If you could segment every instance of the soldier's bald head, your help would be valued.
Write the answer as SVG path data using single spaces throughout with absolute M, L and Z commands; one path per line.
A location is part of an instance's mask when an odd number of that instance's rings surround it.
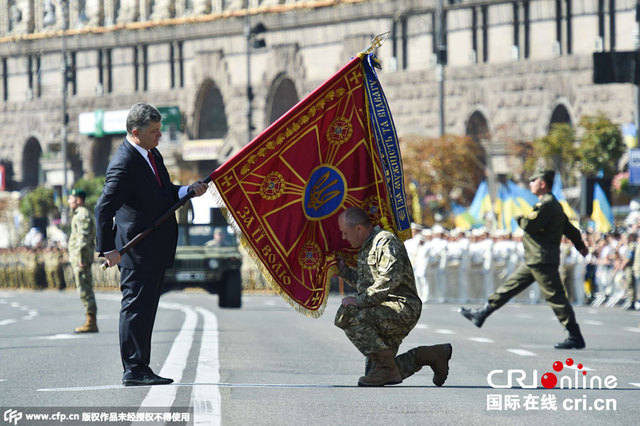
M 350 207 L 340 214 L 344 219 L 346 225 L 350 227 L 354 227 L 358 225 L 366 226 L 372 226 L 371 222 L 368 215 L 361 209 L 357 207 Z

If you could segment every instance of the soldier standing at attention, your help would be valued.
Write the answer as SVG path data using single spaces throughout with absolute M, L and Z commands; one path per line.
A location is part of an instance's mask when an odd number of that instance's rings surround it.
M 562 235 L 566 236 L 583 256 L 588 255 L 588 250 L 582 239 L 581 232 L 571 224 L 559 203 L 551 192 L 555 172 L 551 170 L 536 170 L 530 180 L 530 191 L 539 198 L 539 202 L 534 206 L 533 211 L 526 216 L 517 218 L 519 227 L 524 231 L 523 242 L 525 253 L 525 262 L 488 298 L 488 302 L 480 309 L 470 310 L 462 307 L 459 312 L 478 327 L 482 326 L 486 318 L 493 312 L 505 304 L 513 297 L 521 292 L 535 281 L 539 284 L 540 290 L 563 326 L 570 333 L 567 339 L 555 345 L 555 349 L 581 349 L 585 347 L 585 343 L 576 320 L 574 312 L 567 298 L 559 273 L 560 247 Z
M 434 372 L 433 383 L 442 387 L 448 375 L 448 365 L 452 352 L 451 344 L 418 347 L 396 357 L 401 342 L 416 325 L 421 314 L 422 302 L 418 296 L 412 267 L 403 243 L 392 233 L 372 225 L 367 214 L 356 206 L 343 211 L 337 220 L 343 239 L 347 240 L 353 248 L 359 248 L 357 269 L 347 266 L 342 258 L 338 257 L 339 275 L 357 289 L 357 297 L 351 296 L 343 298 L 342 303 L 336 314 L 335 325 L 344 330 L 348 338 L 367 359 L 364 376 L 359 379 L 358 386 L 381 386 L 401 383 L 406 378 L 428 365 Z
M 69 261 L 72 267 L 75 284 L 86 311 L 86 322 L 79 327 L 75 328 L 75 333 L 98 332 L 96 317 L 97 309 L 93 288 L 93 282 L 91 268 L 94 258 L 95 236 L 95 225 L 93 216 L 85 205 L 86 194 L 83 190 L 73 189 L 68 198 L 69 205 L 73 212 L 71 223 L 71 230 L 68 243 Z

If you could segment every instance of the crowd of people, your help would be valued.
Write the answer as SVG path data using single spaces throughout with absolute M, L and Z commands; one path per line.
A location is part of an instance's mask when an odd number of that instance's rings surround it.
M 413 267 L 419 294 L 423 301 L 481 301 L 497 288 L 515 269 L 524 257 L 521 229 L 511 234 L 501 230 L 491 231 L 485 228 L 478 228 L 467 231 L 456 229 L 448 230 L 438 224 L 430 228 L 412 225 L 413 237 L 405 242 Z M 640 227 L 640 223 L 605 234 L 584 231 L 583 236 L 589 248 L 589 255 L 582 257 L 570 241 L 564 238 L 561 247 L 560 272 L 568 298 L 571 303 L 613 306 L 620 306 L 629 310 L 639 310 L 637 283 L 640 279 L 640 247 L 636 250 L 637 237 Z M 541 299 L 537 286 L 532 286 L 528 291 L 518 297 L 517 301 L 535 303 Z

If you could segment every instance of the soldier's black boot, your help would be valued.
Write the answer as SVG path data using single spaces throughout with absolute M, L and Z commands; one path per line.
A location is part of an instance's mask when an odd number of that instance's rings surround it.
M 449 361 L 452 355 L 452 345 L 448 343 L 431 346 L 423 346 L 413 349 L 415 356 L 416 371 L 418 371 L 424 366 L 430 366 L 434 373 L 433 382 L 436 386 L 442 386 L 447 379 L 449 368 Z
M 556 343 L 554 347 L 557 349 L 583 349 L 586 345 L 582 335 L 579 327 L 578 324 L 568 325 L 567 328 L 569 335 L 563 342 Z
M 473 323 L 479 328 L 481 327 L 486 319 L 495 309 L 490 306 L 489 303 L 485 303 L 485 305 L 478 309 L 472 310 L 462 307 L 458 310 L 462 315 Z

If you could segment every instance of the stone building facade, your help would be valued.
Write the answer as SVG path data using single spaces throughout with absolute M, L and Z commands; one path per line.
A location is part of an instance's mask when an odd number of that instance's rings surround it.
M 123 139 L 123 114 L 136 102 L 150 102 L 174 117 L 165 125 L 161 149 L 175 174 L 183 168 L 204 176 L 336 71 L 354 55 L 368 46 L 373 36 L 390 30 L 390 36 L 377 52 L 384 65 L 380 76 L 401 138 L 411 134 L 438 136 L 441 116 L 447 133 L 473 136 L 487 151 L 487 168 L 499 174 L 513 169 L 506 145 L 509 140 L 529 141 L 546 134 L 553 122 L 577 123 L 581 116 L 602 111 L 617 124 L 629 123 L 635 120 L 636 92 L 632 84 L 595 85 L 592 81 L 594 50 L 634 50 L 638 37 L 635 0 L 445 0 L 442 25 L 448 60 L 440 74 L 436 58 L 437 0 L 9 0 L 0 6 L 0 162 L 13 170 L 12 190 L 42 184 L 60 188 L 63 182 L 62 151 L 66 138 L 69 186 L 80 177 L 104 174 L 110 155 Z M 444 110 L 439 109 L 439 74 L 443 79 Z M 62 72 L 66 57 L 67 75 Z M 65 110 L 68 124 L 63 126 Z

